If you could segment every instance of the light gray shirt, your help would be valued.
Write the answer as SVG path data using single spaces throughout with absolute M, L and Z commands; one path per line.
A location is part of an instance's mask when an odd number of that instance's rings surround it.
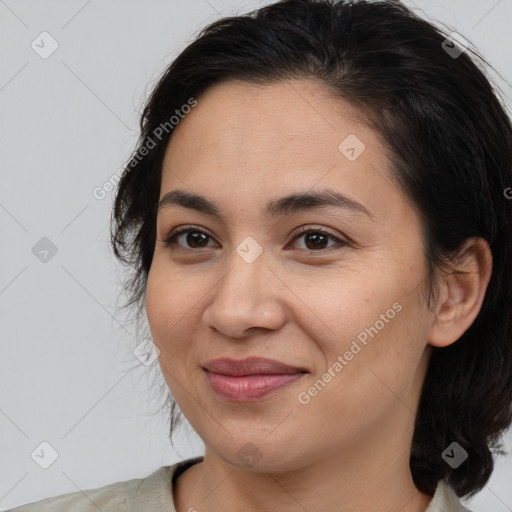
M 99 512 L 145 512 L 176 512 L 172 494 L 172 485 L 178 475 L 192 465 L 203 460 L 201 456 L 182 461 L 170 466 L 162 467 L 146 478 L 115 483 L 100 488 L 70 493 L 14 508 L 6 512 Z M 431 502 L 425 512 L 472 512 L 462 506 L 453 488 L 446 481 L 440 480 Z

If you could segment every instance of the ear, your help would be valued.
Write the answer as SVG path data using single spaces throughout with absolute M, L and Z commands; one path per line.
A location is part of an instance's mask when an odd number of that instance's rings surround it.
M 447 346 L 457 341 L 472 324 L 479 313 L 492 272 L 492 255 L 487 241 L 479 237 L 473 237 L 467 239 L 452 264 L 452 270 L 441 278 L 439 284 L 439 297 L 434 320 L 431 326 L 428 338 L 428 343 L 433 346 L 442 347 Z

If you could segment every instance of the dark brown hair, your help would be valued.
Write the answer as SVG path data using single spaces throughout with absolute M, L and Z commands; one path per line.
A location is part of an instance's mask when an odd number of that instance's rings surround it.
M 423 221 L 428 307 L 436 302 L 436 271 L 447 266 L 467 237 L 481 237 L 488 241 L 493 255 L 493 271 L 481 310 L 473 324 L 455 343 L 442 349 L 434 346 L 417 413 L 410 462 L 412 475 L 417 489 L 432 496 L 440 478 L 448 479 L 459 496 L 476 494 L 488 482 L 494 466 L 492 451 L 502 454 L 500 437 L 512 422 L 512 201 L 505 197 L 505 190 L 512 185 L 512 126 L 498 92 L 477 62 L 489 64 L 471 47 L 457 56 L 447 51 L 446 34 L 397 1 L 283 0 L 246 15 L 222 19 L 208 26 L 166 69 L 151 94 L 141 117 L 141 137 L 120 181 L 113 210 L 111 240 L 115 255 L 133 270 L 124 285 L 129 298 L 124 307 L 138 306 L 138 316 L 144 313 L 145 289 L 156 240 L 156 208 L 160 193 L 163 156 L 172 133 L 168 118 L 211 86 L 229 78 L 264 84 L 291 78 L 315 78 L 329 87 L 333 95 L 356 105 L 383 139 L 393 167 L 393 178 L 416 207 Z M 455 440 L 468 452 L 467 460 L 455 470 L 442 459 L 442 452 Z M 177 405 L 173 400 L 171 415 L 171 441 Z M 162 124 L 168 122 L 163 135 Z

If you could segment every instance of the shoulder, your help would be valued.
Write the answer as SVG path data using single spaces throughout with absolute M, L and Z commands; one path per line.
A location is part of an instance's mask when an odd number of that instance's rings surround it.
M 463 506 L 453 487 L 445 480 L 440 480 L 439 482 L 432 500 L 425 512 L 473 512 Z
M 182 461 L 170 466 L 161 467 L 147 477 L 110 484 L 99 488 L 73 492 L 54 497 L 48 498 L 12 509 L 6 512 L 99 512 L 140 512 L 144 510 L 174 512 L 171 481 L 175 474 L 203 457 Z
M 121 511 L 126 510 L 126 487 L 132 485 L 133 480 L 124 482 L 119 482 L 99 488 L 73 492 L 54 497 L 47 498 L 39 501 L 21 506 L 13 509 L 7 512 L 58 512 L 62 511 L 73 512 L 98 512 L 98 509 L 105 512 L 110 511 L 117 510 Z

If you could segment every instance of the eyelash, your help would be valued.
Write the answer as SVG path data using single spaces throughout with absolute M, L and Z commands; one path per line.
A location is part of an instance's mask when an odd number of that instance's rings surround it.
M 336 237 L 328 231 L 322 228 L 314 228 L 302 227 L 295 237 L 293 238 L 292 242 L 294 242 L 301 236 L 311 233 L 320 233 L 337 242 L 342 247 L 335 247 L 335 246 L 327 248 L 315 250 L 301 249 L 297 249 L 300 251 L 304 251 L 312 253 L 322 253 L 330 252 L 333 250 L 340 249 L 350 244 L 349 243 Z M 176 239 L 182 234 L 190 232 L 197 232 L 205 235 L 212 240 L 214 238 L 198 228 L 187 227 L 171 233 L 163 241 L 166 247 L 177 246 Z M 197 249 L 180 249 L 186 252 L 200 252 L 201 249 L 207 249 L 207 247 Z

